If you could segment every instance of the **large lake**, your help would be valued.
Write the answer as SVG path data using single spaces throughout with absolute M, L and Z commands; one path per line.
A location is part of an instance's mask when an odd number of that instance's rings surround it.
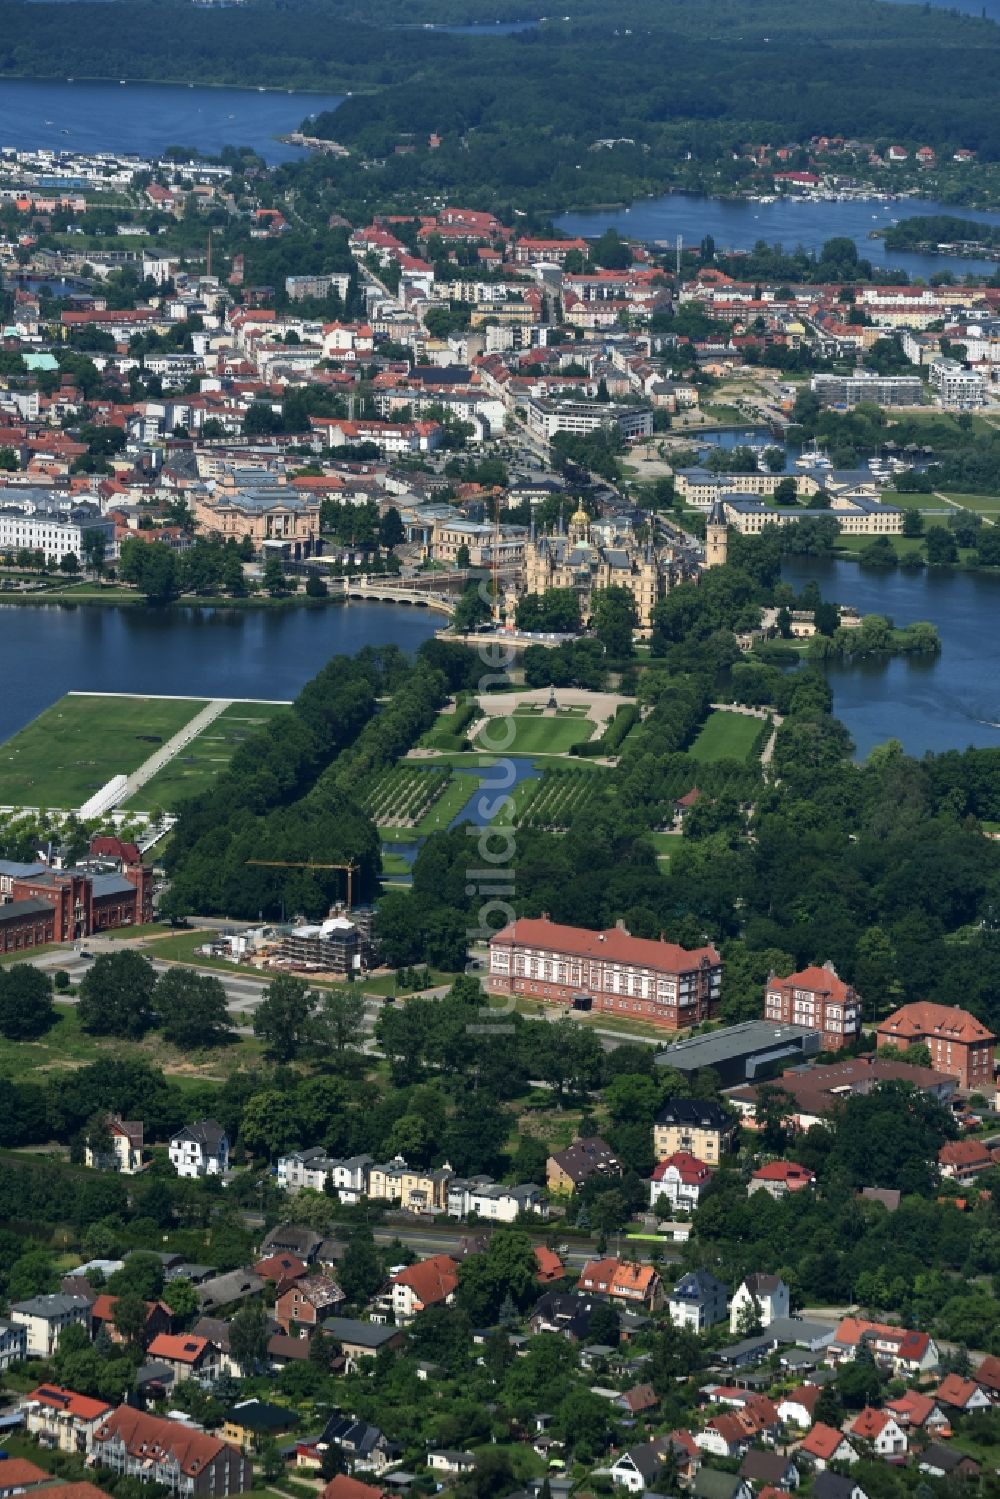
M 887 251 L 883 239 L 868 239 L 870 232 L 902 218 L 947 213 L 1000 225 L 1000 214 L 949 206 L 930 199 L 899 199 L 891 201 L 817 201 L 787 197 L 771 203 L 721 200 L 673 191 L 656 198 L 638 201 L 625 208 L 564 214 L 555 220 L 557 227 L 574 236 L 597 237 L 610 227 L 636 239 L 674 243 L 679 233 L 686 245 L 698 245 L 706 235 L 712 235 L 719 250 L 750 250 L 758 241 L 819 251 L 825 242 L 840 235 L 854 238 L 861 256 L 877 266 L 892 266 L 924 278 L 948 268 L 959 274 L 976 273 L 990 275 L 998 269 L 995 263 L 952 257 Z
M 224 145 L 250 146 L 272 164 L 302 157 L 303 149 L 282 145 L 276 137 L 298 129 L 307 115 L 338 108 L 344 96 L 152 84 L 54 80 L 0 79 L 0 145 L 24 149 L 48 148 L 57 151 L 114 152 L 152 158 L 171 145 L 192 146 L 207 154 L 218 154 Z
M 0 637 L 4 666 L 4 689 L 0 697 L 0 742 L 8 737 L 69 690 L 291 700 L 334 654 L 352 655 L 366 645 L 396 644 L 412 652 L 442 624 L 442 616 L 422 608 L 362 602 L 357 604 L 280 609 L 186 609 L 156 610 L 83 607 L 0 605 Z
M 1000 608 L 1000 576 L 932 568 L 917 572 L 868 570 L 853 562 L 790 558 L 783 563 L 782 577 L 798 590 L 809 580 L 816 580 L 825 598 L 855 605 L 860 612 L 889 615 L 897 625 L 928 619 L 937 625 L 944 649 L 937 659 L 895 658 L 884 664 L 837 665 L 827 668 L 834 695 L 834 713 L 847 725 L 855 741 L 857 758 L 864 758 L 873 746 L 895 736 L 912 755 L 970 746 L 1000 748 L 1000 643 L 995 626 Z

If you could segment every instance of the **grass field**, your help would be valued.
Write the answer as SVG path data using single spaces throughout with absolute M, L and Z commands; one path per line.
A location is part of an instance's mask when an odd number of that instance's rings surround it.
M 744 762 L 748 759 L 763 726 L 762 720 L 746 715 L 716 710 L 709 716 L 689 751 L 693 757 L 707 763 L 728 759 Z
M 975 513 L 991 518 L 1000 514 L 1000 495 L 994 495 L 972 494 L 946 491 L 941 491 L 956 504 Z
M 203 708 L 204 702 L 176 699 L 69 695 L 65 696 L 0 747 L 0 804 L 76 808 L 115 775 L 131 773 Z
M 581 717 L 567 713 L 547 718 L 531 712 L 516 712 L 509 720 L 514 726 L 514 738 L 503 752 L 507 754 L 566 754 L 573 745 L 587 741 L 592 737 L 594 725 Z
M 184 799 L 205 791 L 226 767 L 238 747 L 270 718 L 284 710 L 284 705 L 275 703 L 248 703 L 235 703 L 228 708 L 185 748 L 180 754 L 153 777 L 125 806 L 142 810 L 157 807 L 172 812 Z

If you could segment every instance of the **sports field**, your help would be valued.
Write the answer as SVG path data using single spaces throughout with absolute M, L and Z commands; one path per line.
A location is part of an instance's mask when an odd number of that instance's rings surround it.
M 0 804 L 75 809 L 114 776 L 133 772 L 205 706 L 203 701 L 147 697 L 68 695 L 62 698 L 0 747 Z
M 709 716 L 689 751 L 693 757 L 707 763 L 728 759 L 744 762 L 749 758 L 753 746 L 763 727 L 763 721 L 747 715 L 716 710 Z
M 270 718 L 284 710 L 284 705 L 277 703 L 244 702 L 232 704 L 140 789 L 126 806 L 143 812 L 155 808 L 173 812 L 184 800 L 207 789 L 228 764 L 238 747 Z

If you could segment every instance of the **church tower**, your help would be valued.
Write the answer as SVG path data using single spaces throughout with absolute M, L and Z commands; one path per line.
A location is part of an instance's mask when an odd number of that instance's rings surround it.
M 569 530 L 569 538 L 571 542 L 586 542 L 589 538 L 590 518 L 582 503 L 570 519 Z
M 708 516 L 706 527 L 706 567 L 710 568 L 726 564 L 728 549 L 728 526 L 724 506 L 721 500 L 716 500 Z

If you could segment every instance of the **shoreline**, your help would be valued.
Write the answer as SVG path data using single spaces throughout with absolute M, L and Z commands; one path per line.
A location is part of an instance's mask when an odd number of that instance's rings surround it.
M 103 608 L 146 609 L 156 612 L 179 609 L 232 609 L 240 612 L 309 607 L 320 609 L 334 605 L 339 606 L 347 603 L 346 595 L 332 594 L 325 598 L 310 598 L 303 594 L 280 598 L 229 598 L 220 595 L 200 596 L 183 595 L 179 598 L 161 603 L 151 603 L 141 596 L 61 595 L 52 594 L 48 595 L 5 594 L 0 591 L 0 606 L 51 608 Z

